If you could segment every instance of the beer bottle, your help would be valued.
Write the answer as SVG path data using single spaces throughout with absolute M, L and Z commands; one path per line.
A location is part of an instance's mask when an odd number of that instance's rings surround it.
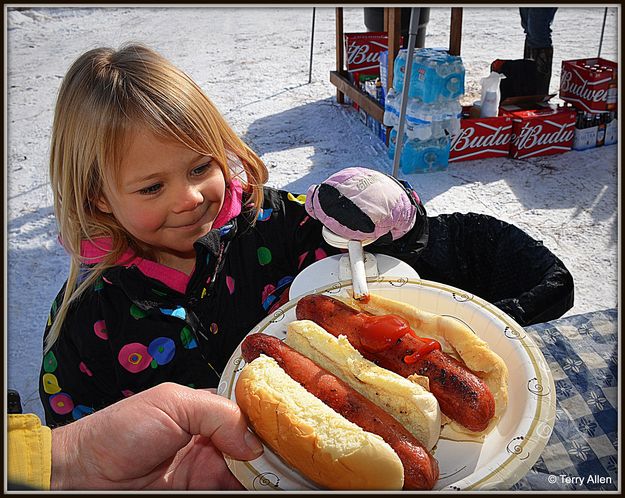
M 607 110 L 611 111 L 616 110 L 617 105 L 618 91 L 617 79 L 617 75 L 616 71 L 610 71 L 612 78 L 609 84 L 607 92 L 606 105 Z
M 600 146 L 604 145 L 606 124 L 605 125 L 604 113 L 596 114 L 595 121 L 597 128 L 597 133 L 596 146 Z

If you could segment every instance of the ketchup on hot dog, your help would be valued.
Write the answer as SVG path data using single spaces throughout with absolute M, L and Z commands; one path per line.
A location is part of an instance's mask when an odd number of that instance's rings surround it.
M 408 353 L 403 360 L 406 364 L 410 364 L 414 363 L 423 356 L 436 349 L 441 350 L 440 343 L 433 339 L 420 337 L 411 329 L 406 321 L 397 315 L 371 315 L 363 313 L 357 314 L 362 318 L 363 324 L 360 333 L 360 339 L 363 349 L 371 353 L 377 353 L 388 349 L 394 345 L 400 338 L 407 334 L 410 334 L 419 340 L 420 345 L 419 349 Z

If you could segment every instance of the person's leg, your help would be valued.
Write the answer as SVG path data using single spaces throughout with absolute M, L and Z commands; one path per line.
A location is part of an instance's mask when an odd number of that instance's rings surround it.
M 519 12 L 521 21 L 521 25 L 525 33 L 527 34 L 528 13 L 528 11 L 531 9 L 527 8 L 519 8 Z
M 524 58 L 535 60 L 539 74 L 542 76 L 539 86 L 539 93 L 544 94 L 548 94 L 551 76 L 553 55 L 553 50 L 551 34 L 551 24 L 554 18 L 557 8 L 527 8 L 525 25 L 526 36 L 524 50 Z
M 524 53 L 524 59 L 529 59 L 530 57 L 529 52 L 529 48 L 527 43 L 528 29 L 528 24 L 529 8 L 519 8 L 520 19 L 521 21 L 521 26 L 525 34 Z
M 527 10 L 525 23 L 526 39 L 527 43 L 530 48 L 543 48 L 552 47 L 551 27 L 557 8 L 528 8 L 519 10 Z

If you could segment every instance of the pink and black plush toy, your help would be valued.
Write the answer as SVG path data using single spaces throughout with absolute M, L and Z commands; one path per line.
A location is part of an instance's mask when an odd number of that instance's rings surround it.
M 308 190 L 305 207 L 308 213 L 337 235 L 348 240 L 369 241 L 380 239 L 380 242 L 389 242 L 399 239 L 413 228 L 418 217 L 425 217 L 425 211 L 418 196 L 407 183 L 380 172 L 360 167 L 350 167 L 337 172 L 320 184 L 311 186 Z

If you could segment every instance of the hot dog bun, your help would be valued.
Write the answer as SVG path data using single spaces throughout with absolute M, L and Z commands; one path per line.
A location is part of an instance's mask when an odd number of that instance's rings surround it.
M 242 369 L 235 388 L 236 401 L 249 420 L 256 433 L 282 458 L 301 473 L 321 486 L 331 489 L 353 489 L 362 490 L 403 489 L 404 469 L 399 457 L 381 437 L 363 430 L 334 411 L 292 379 L 271 357 L 261 355 Z
M 395 314 L 406 320 L 411 328 L 420 336 L 432 338 L 440 342 L 444 351 L 461 359 L 470 370 L 484 381 L 492 393 L 495 401 L 495 414 L 486 429 L 478 433 L 470 431 L 458 423 L 443 416 L 444 427 L 441 432 L 441 437 L 457 440 L 480 440 L 497 424 L 508 403 L 508 369 L 502 358 L 498 355 L 462 321 L 422 310 L 409 304 L 371 293 L 367 302 L 351 300 L 347 303 L 357 309 L 376 315 Z
M 288 324 L 286 343 L 290 346 L 339 378 L 394 417 L 430 451 L 439 439 L 441 423 L 441 414 L 438 402 L 432 394 L 421 386 L 391 371 L 376 365 L 362 356 L 349 342 L 344 335 L 337 338 L 312 321 L 306 320 L 298 320 Z

